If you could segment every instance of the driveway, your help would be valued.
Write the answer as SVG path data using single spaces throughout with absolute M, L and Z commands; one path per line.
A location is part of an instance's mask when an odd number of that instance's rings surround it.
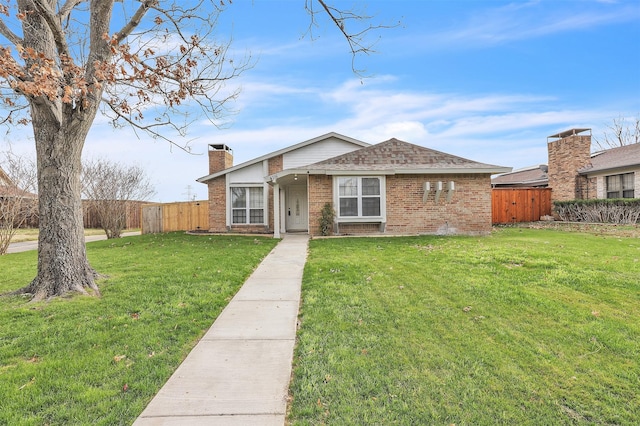
M 27 241 L 23 242 L 10 243 L 7 253 L 15 253 L 27 251 L 32 250 L 37 250 L 38 245 L 38 241 Z M 102 234 L 103 235 L 94 235 L 85 237 L 85 242 L 89 242 L 102 240 L 106 240 L 106 235 Z M 121 234 L 124 237 L 140 235 L 139 231 L 134 232 L 127 232 Z

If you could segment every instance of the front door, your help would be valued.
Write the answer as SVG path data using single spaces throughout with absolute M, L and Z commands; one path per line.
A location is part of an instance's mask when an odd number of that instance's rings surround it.
M 290 186 L 287 191 L 285 212 L 286 226 L 286 231 L 308 231 L 308 211 L 307 190 L 307 186 Z

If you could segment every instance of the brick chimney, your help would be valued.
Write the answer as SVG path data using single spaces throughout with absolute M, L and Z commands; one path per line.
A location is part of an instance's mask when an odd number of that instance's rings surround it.
M 549 187 L 552 188 L 552 201 L 561 201 L 572 200 L 581 198 L 583 182 L 584 178 L 578 175 L 578 170 L 590 163 L 591 139 L 591 129 L 572 129 L 547 137 L 548 149 L 548 165 Z M 589 131 L 589 135 L 579 135 L 581 133 Z
M 233 157 L 232 150 L 227 146 L 223 144 L 209 144 L 209 174 L 213 174 L 217 172 L 221 171 L 233 166 Z

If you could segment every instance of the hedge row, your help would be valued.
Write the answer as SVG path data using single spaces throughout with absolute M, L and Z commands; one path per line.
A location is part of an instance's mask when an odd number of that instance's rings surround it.
M 640 199 L 590 199 L 588 200 L 554 201 L 554 210 L 563 221 L 602 223 L 631 224 L 637 224 L 640 218 Z

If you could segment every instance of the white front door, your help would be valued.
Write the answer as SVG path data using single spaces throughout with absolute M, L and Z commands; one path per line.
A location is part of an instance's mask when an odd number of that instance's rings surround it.
M 308 231 L 308 211 L 307 188 L 306 186 L 289 186 L 287 190 L 285 211 L 286 227 L 286 231 Z

